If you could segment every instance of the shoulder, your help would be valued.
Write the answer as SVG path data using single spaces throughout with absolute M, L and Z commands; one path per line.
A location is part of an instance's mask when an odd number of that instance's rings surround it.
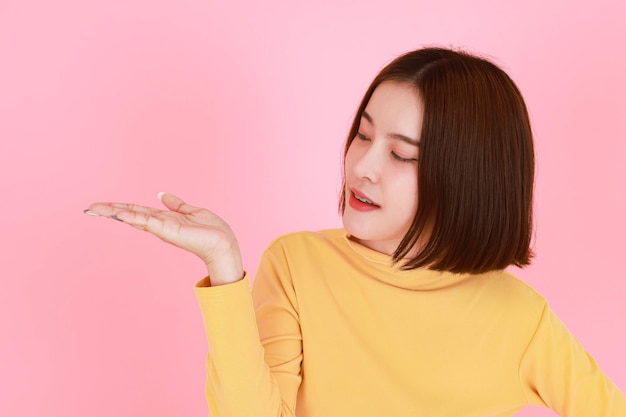
M 505 270 L 497 270 L 476 276 L 488 286 L 486 287 L 496 291 L 501 292 L 504 297 L 513 296 L 534 299 L 538 301 L 545 301 L 544 297 L 540 294 L 531 286 L 510 272 Z
M 345 232 L 341 229 L 328 229 L 330 230 L 293 232 L 274 239 L 263 253 L 261 257 L 254 282 L 276 279 L 284 281 L 284 285 L 289 287 L 315 282 L 322 276 L 339 263 L 335 260 L 339 256 L 337 248 L 345 238 Z
M 278 237 L 272 241 L 261 257 L 261 265 L 269 262 L 282 265 L 293 274 L 303 275 L 320 274 L 322 269 L 335 268 L 345 263 L 345 248 L 346 244 L 345 233 L 344 229 L 328 229 L 319 231 L 304 231 L 291 233 Z
M 286 252 L 297 252 L 304 249 L 308 251 L 316 249 L 320 250 L 335 247 L 345 240 L 345 231 L 342 229 L 327 229 L 318 231 L 304 231 L 294 232 L 280 236 L 271 242 L 266 251 L 273 252 L 279 251 Z
M 532 287 L 508 271 L 502 270 L 491 272 L 477 276 L 475 284 L 483 296 L 482 300 L 489 304 L 494 311 L 508 311 L 512 318 L 525 322 L 532 326 L 538 323 L 544 311 L 547 307 L 547 302 L 545 298 Z

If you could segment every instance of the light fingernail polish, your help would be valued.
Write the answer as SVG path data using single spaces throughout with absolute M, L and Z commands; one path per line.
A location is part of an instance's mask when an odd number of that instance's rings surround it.
M 88 209 L 84 210 L 84 213 L 90 216 L 101 216 L 97 213 L 93 212 Z

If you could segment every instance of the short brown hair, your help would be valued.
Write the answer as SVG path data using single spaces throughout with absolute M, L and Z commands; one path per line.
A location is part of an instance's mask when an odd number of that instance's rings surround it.
M 361 117 L 376 87 L 387 80 L 415 86 L 422 101 L 424 111 L 418 165 L 418 205 L 412 224 L 392 257 L 396 264 L 409 253 L 427 229 L 426 242 L 416 255 L 402 264 L 401 269 L 427 268 L 458 273 L 480 273 L 504 268 L 512 264 L 521 267 L 529 265 L 533 254 L 530 248 L 532 233 L 532 203 L 534 172 L 534 155 L 532 135 L 527 109 L 519 89 L 505 72 L 488 60 L 461 51 L 439 48 L 424 48 L 402 55 L 386 66 L 376 77 L 363 97 L 351 127 L 344 152 L 344 158 L 358 131 Z M 339 207 L 342 214 L 345 208 L 345 178 Z

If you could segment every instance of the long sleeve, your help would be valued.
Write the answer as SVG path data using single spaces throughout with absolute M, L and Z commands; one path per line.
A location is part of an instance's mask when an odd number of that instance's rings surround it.
M 559 319 L 546 305 L 535 333 L 526 351 L 520 367 L 520 378 L 530 404 L 547 406 L 563 417 L 626 417 L 626 398 L 616 385 L 606 376 Z
M 295 403 L 301 379 L 302 344 L 296 311 L 293 307 L 294 295 L 286 282 L 287 278 L 286 272 L 271 253 L 266 252 L 261 261 L 254 287 L 255 297 L 258 311 L 256 315 L 247 277 L 237 283 L 216 287 L 204 288 L 196 287 L 195 291 L 202 313 L 210 352 L 207 361 L 207 373 L 206 394 L 210 412 L 213 417 L 291 417 L 295 415 Z

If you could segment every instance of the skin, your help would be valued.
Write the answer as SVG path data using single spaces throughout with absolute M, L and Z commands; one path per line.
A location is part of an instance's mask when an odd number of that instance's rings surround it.
M 92 215 L 102 216 L 123 222 L 137 229 L 149 232 L 164 241 L 194 254 L 203 260 L 207 268 L 211 286 L 217 286 L 239 281 L 244 275 L 239 245 L 232 230 L 227 223 L 209 210 L 192 206 L 172 194 L 164 193 L 159 193 L 159 197 L 166 210 L 132 204 L 118 203 L 95 203 L 90 205 L 86 213 Z
M 347 204 L 343 217 L 344 225 L 350 235 L 364 245 L 382 253 L 391 254 L 407 231 L 417 207 L 417 161 L 418 151 L 417 140 L 421 131 L 422 107 L 416 91 L 407 84 L 384 82 L 376 89 L 366 109 L 367 116 L 362 119 L 358 137 L 354 139 L 347 153 L 345 166 L 346 182 L 346 197 L 350 197 L 355 189 L 364 194 L 379 206 L 369 212 L 357 211 Z M 242 279 L 244 274 L 239 246 L 233 231 L 225 221 L 207 209 L 191 206 L 175 195 L 167 193 L 159 193 L 159 198 L 166 209 L 161 209 L 132 204 L 104 202 L 91 204 L 85 213 L 90 215 L 111 218 L 152 234 L 164 241 L 196 255 L 206 264 L 211 287 L 232 283 Z
M 347 203 L 343 215 L 343 226 L 351 236 L 365 246 L 382 253 L 391 255 L 407 232 L 414 217 L 417 207 L 417 160 L 419 151 L 418 140 L 421 132 L 423 109 L 421 101 L 415 89 L 408 84 L 392 82 L 383 82 L 376 88 L 365 109 L 364 115 L 361 119 L 357 136 L 352 141 L 345 158 L 346 195 L 349 200 L 353 192 L 366 196 L 378 206 L 373 210 L 360 212 Z

